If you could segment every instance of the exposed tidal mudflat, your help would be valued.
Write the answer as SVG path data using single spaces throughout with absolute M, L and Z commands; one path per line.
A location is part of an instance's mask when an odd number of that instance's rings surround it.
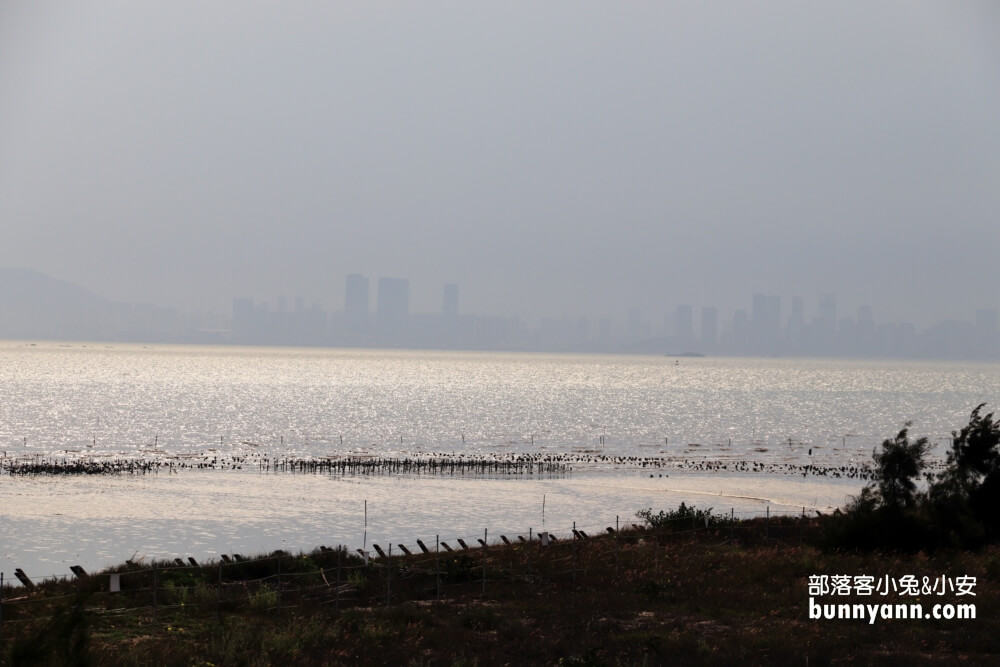
M 964 424 L 975 405 L 1000 399 L 1000 366 L 995 364 L 761 359 L 688 359 L 570 355 L 98 345 L 0 342 L 0 456 L 7 466 L 28 461 L 80 462 L 127 461 L 155 464 L 135 474 L 0 474 L 0 571 L 21 567 L 34 576 L 63 575 L 73 563 L 96 568 L 132 557 L 216 557 L 221 553 L 309 549 L 321 544 L 369 545 L 489 535 L 545 530 L 568 533 L 574 522 L 587 530 L 633 520 L 637 509 L 675 507 L 681 502 L 740 514 L 827 511 L 861 488 L 865 481 L 850 473 L 869 462 L 873 447 L 913 420 L 913 435 L 928 435 L 942 458 L 952 430 Z M 395 474 L 339 474 L 329 470 L 290 472 L 277 462 L 348 460 L 509 461 L 522 458 L 555 462 L 545 472 L 405 471 Z

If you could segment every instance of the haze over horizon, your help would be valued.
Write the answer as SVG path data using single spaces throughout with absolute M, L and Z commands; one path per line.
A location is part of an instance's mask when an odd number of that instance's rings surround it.
M 633 307 L 656 317 L 682 303 L 744 309 L 755 292 L 805 299 L 812 310 L 820 293 L 836 293 L 845 313 L 869 303 L 880 321 L 969 319 L 976 309 L 1000 307 L 995 270 L 1000 214 L 1000 6 L 989 2 L 928 2 L 611 5 L 589 2 L 567 5 L 517 2 L 490 7 L 453 3 L 242 3 L 240 10 L 185 1 L 153 7 L 124 2 L 53 0 L 0 6 L 0 267 L 25 267 L 83 286 L 108 299 L 228 312 L 234 297 L 303 297 L 333 311 L 342 308 L 346 273 L 410 278 L 413 312 L 439 311 L 443 283 L 459 283 L 463 311 L 527 317 L 623 317 Z

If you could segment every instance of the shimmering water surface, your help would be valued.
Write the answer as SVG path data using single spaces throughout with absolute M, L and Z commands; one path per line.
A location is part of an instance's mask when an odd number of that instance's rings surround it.
M 511 453 L 562 454 L 580 459 L 567 477 L 548 479 L 485 479 L 430 477 L 340 477 L 212 470 L 138 476 L 0 478 L 0 570 L 10 573 L 18 565 L 40 576 L 65 573 L 72 561 L 96 568 L 134 555 L 206 557 L 239 550 L 306 549 L 322 544 L 424 540 L 541 528 L 567 532 L 572 523 L 606 525 L 648 506 L 667 507 L 686 502 L 746 512 L 838 506 L 861 482 L 801 476 L 691 472 L 683 464 L 702 461 L 745 461 L 836 466 L 869 461 L 873 447 L 912 420 L 914 435 L 928 435 L 943 455 L 951 431 L 963 425 L 975 404 L 1000 400 L 1000 365 L 908 362 L 598 356 L 258 348 L 74 345 L 0 342 L 0 455 L 10 458 L 130 456 L 190 460 L 206 456 L 426 455 L 435 451 L 485 457 Z M 653 472 L 626 466 L 591 466 L 581 459 L 595 455 L 657 457 L 668 465 Z M 364 500 L 370 509 L 367 534 L 364 525 Z

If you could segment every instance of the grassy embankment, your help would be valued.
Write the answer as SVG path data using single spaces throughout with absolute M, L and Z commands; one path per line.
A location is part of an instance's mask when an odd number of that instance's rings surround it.
M 165 563 L 124 565 L 112 570 L 121 573 L 121 592 L 109 592 L 110 572 L 69 582 L 44 582 L 34 589 L 14 588 L 3 591 L 3 637 L 0 664 L 182 664 L 186 665 L 387 664 L 581 664 L 832 664 L 847 662 L 906 665 L 963 660 L 975 665 L 1000 661 L 999 550 L 942 551 L 929 556 L 825 551 L 809 545 L 820 536 L 819 519 L 785 520 L 758 520 L 691 530 L 691 522 L 653 530 L 632 530 L 541 546 L 537 541 L 441 553 L 375 559 L 367 565 L 342 551 L 328 550 L 230 564 L 183 567 Z M 808 577 L 823 574 L 930 577 L 976 576 L 975 598 L 923 596 L 922 604 L 976 602 L 976 620 L 810 620 Z M 914 602 L 914 598 L 823 598 L 824 602 Z

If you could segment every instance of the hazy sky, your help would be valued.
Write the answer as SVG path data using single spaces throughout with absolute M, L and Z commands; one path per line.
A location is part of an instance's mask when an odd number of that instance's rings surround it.
M 819 292 L 837 292 L 842 312 L 870 302 L 878 320 L 970 318 L 975 307 L 1000 307 L 1000 3 L 951 1 L 759 2 L 360 2 L 4 0 L 0 16 L 0 266 L 32 268 L 81 284 L 109 298 L 228 310 L 233 296 L 302 295 L 329 308 L 341 308 L 345 273 L 410 277 L 414 311 L 440 309 L 442 283 L 459 282 L 462 310 L 493 314 L 619 316 L 638 305 L 655 323 L 678 303 L 746 307 L 753 292 L 804 296 L 811 314 Z

